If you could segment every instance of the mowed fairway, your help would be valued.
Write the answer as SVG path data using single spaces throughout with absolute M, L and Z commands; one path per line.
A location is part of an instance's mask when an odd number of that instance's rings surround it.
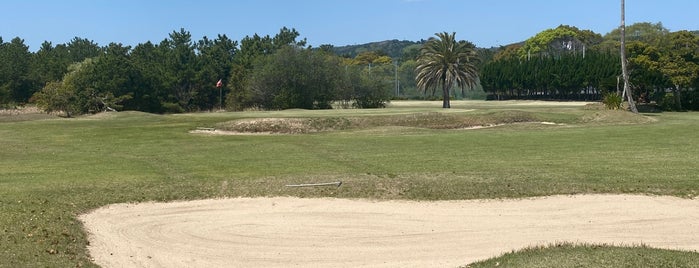
M 280 196 L 425 200 L 448 200 L 609 193 L 667 195 L 688 199 L 699 195 L 699 113 L 673 113 L 651 114 L 647 123 L 628 123 L 598 116 L 607 114 L 597 110 L 584 110 L 582 104 L 521 102 L 454 102 L 451 110 L 443 111 L 437 102 L 399 102 L 386 109 L 370 110 L 293 111 L 157 115 L 129 112 L 103 114 L 75 119 L 0 120 L 0 267 L 45 266 L 54 267 L 93 266 L 87 250 L 87 236 L 77 216 L 108 204 L 234 197 Z M 485 114 L 502 110 L 527 111 L 558 125 L 526 123 L 471 130 L 391 126 L 297 135 L 205 135 L 188 133 L 198 127 L 215 127 L 217 123 L 243 118 L 378 116 L 383 115 L 407 115 L 429 112 L 456 114 Z M 641 252 L 652 259 L 680 259 L 679 266 L 699 263 L 698 253 L 637 249 L 616 257 L 624 258 Z M 288 188 L 285 184 L 337 181 L 344 182 L 340 188 Z

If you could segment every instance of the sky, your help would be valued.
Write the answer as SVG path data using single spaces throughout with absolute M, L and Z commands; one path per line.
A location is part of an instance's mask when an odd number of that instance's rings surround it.
M 620 22 L 620 1 L 611 0 L 414 0 L 162 0 L 9 0 L 0 2 L 0 35 L 6 43 L 16 36 L 22 38 L 31 51 L 36 51 L 45 40 L 55 45 L 66 43 L 75 37 L 86 38 L 104 46 L 112 42 L 132 46 L 149 41 L 157 43 L 167 38 L 169 34 L 182 28 L 191 33 L 194 41 L 199 40 L 204 36 L 215 39 L 218 34 L 224 34 L 235 41 L 254 34 L 274 36 L 283 27 L 294 28 L 314 47 L 326 44 L 337 46 L 361 44 L 392 39 L 415 41 L 429 38 L 440 32 L 455 32 L 457 39 L 471 41 L 479 47 L 500 46 L 522 41 L 544 30 L 564 24 L 590 30 L 603 35 L 618 27 Z M 661 23 L 671 31 L 684 30 L 699 30 L 699 0 L 626 0 L 626 25 L 641 22 Z

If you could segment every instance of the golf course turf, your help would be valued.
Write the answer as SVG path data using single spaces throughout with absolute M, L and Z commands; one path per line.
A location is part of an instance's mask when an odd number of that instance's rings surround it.
M 666 195 L 689 199 L 699 196 L 699 113 L 665 113 L 638 115 L 587 107 L 583 104 L 528 102 L 453 102 L 451 110 L 442 110 L 437 102 L 394 102 L 387 109 L 367 110 L 285 111 L 157 115 L 134 112 L 107 113 L 68 119 L 44 116 L 0 116 L 0 267 L 65 267 L 94 265 L 87 250 L 88 236 L 77 216 L 108 204 L 238 197 L 286 196 L 377 199 L 436 200 L 484 199 L 583 194 L 621 194 Z M 565 260 L 571 257 L 606 261 L 631 259 L 642 254 L 647 262 L 676 267 L 691 267 L 699 262 L 699 253 L 661 250 L 644 247 L 622 248 L 592 245 L 550 247 L 530 249 L 502 257 L 512 266 L 528 266 L 527 259 L 546 259 L 540 267 L 573 266 Z M 257 135 L 214 135 L 189 133 L 200 128 L 222 128 L 234 121 L 264 118 L 329 118 L 333 120 L 315 120 L 316 124 L 327 124 L 320 131 Z M 286 184 L 338 181 L 344 182 L 340 188 L 290 188 Z M 340 118 L 373 118 L 381 122 L 371 123 L 356 119 L 356 125 L 336 124 Z M 444 120 L 444 124 L 428 127 L 418 125 L 422 118 Z M 478 123 L 489 127 L 480 129 L 468 129 Z M 595 268 L 600 262 L 580 261 Z M 566 254 L 557 254 L 563 247 Z

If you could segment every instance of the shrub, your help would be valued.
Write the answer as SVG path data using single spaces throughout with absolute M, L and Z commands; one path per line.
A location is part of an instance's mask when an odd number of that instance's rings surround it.
M 165 112 L 168 113 L 181 113 L 185 111 L 178 103 L 170 102 L 162 102 L 161 105 Z
M 659 105 L 661 109 L 668 111 L 676 110 L 678 109 L 675 97 L 673 93 L 667 93 L 662 96 L 658 102 L 658 106 Z
M 58 112 L 63 112 L 67 118 L 75 114 L 79 114 L 80 110 L 76 103 L 78 98 L 78 97 L 73 90 L 67 87 L 61 82 L 49 82 L 39 91 L 34 94 L 31 99 L 37 106 L 39 108 L 47 113 Z
M 688 110 L 692 110 L 696 111 L 699 110 L 699 91 L 695 90 L 691 90 L 685 91 L 683 92 L 682 105 L 683 108 Z
M 391 85 L 385 82 L 385 78 L 378 74 L 364 71 L 355 75 L 354 80 L 350 82 L 353 83 L 353 98 L 354 102 L 353 106 L 356 108 L 384 108 L 386 103 L 390 101 L 392 95 L 391 90 Z
M 621 95 L 614 93 L 606 93 L 605 95 L 604 93 L 603 101 L 602 101 L 607 109 L 613 110 L 617 110 L 621 109 L 622 104 L 623 100 Z

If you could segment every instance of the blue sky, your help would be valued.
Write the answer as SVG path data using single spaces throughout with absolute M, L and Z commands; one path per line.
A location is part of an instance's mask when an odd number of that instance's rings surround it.
M 497 1 L 481 0 L 226 0 L 219 1 L 199 0 L 121 0 L 117 1 L 97 0 L 16 0 L 0 2 L 0 36 L 7 42 L 17 36 L 25 40 L 31 51 L 35 51 L 44 40 L 57 44 L 69 42 L 73 37 L 87 38 L 103 45 L 115 42 L 133 46 L 147 41 L 160 42 L 173 31 L 182 28 L 191 32 L 194 40 L 224 34 L 234 40 L 239 40 L 248 34 L 273 35 L 283 26 L 297 29 L 310 45 L 330 44 L 339 46 L 394 39 L 415 41 L 428 38 L 439 32 L 457 32 L 457 38 L 471 41 L 480 47 L 498 46 L 525 40 L 543 30 L 565 24 L 605 34 L 618 26 L 620 21 L 620 0 L 501 0 Z M 626 0 L 627 25 L 637 22 L 660 22 L 671 30 L 699 30 L 699 0 Z

